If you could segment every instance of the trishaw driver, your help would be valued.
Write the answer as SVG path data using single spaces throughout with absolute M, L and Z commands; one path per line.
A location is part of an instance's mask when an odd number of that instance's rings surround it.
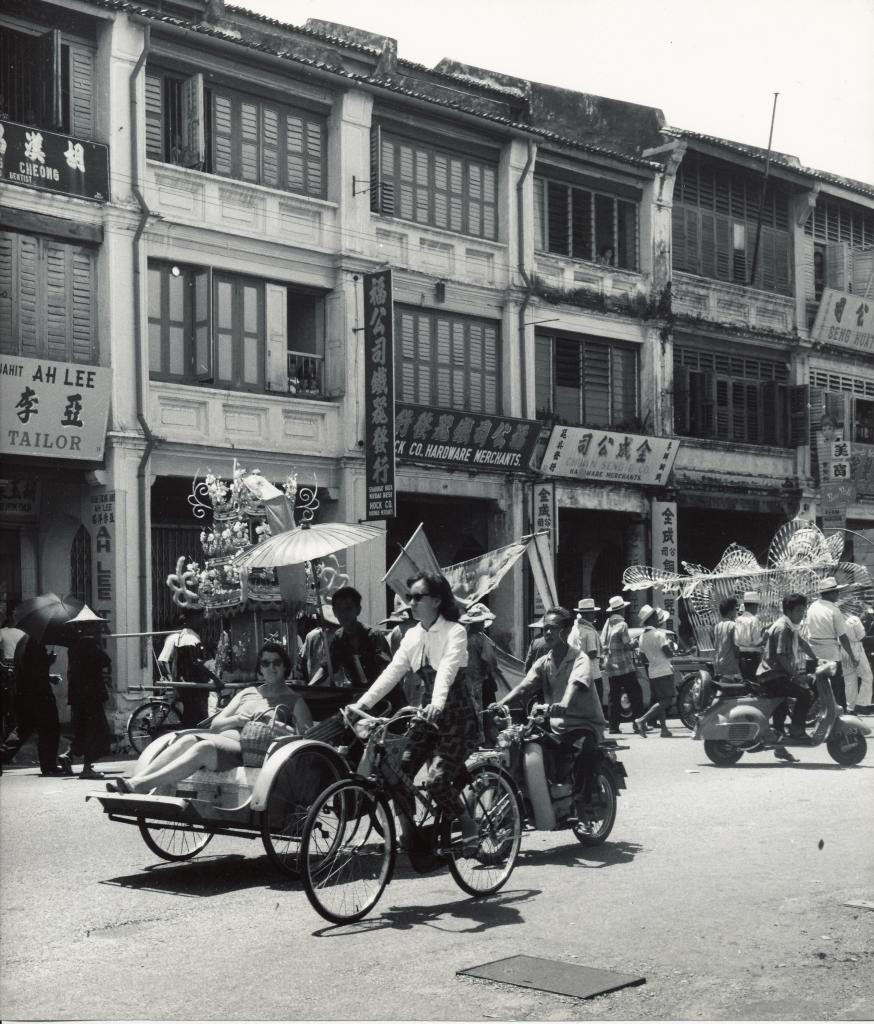
M 547 705 L 552 730 L 559 738 L 570 733 L 576 739 L 581 729 L 584 742 L 582 750 L 582 762 L 585 768 L 584 797 L 588 796 L 591 783 L 591 768 L 594 762 L 598 743 L 603 739 L 607 722 L 595 689 L 591 661 L 588 655 L 567 644 L 567 640 L 573 621 L 573 614 L 562 606 L 547 610 L 543 618 L 543 637 L 547 653 L 536 660 L 522 682 L 497 702 L 497 707 L 506 705 L 540 691 Z

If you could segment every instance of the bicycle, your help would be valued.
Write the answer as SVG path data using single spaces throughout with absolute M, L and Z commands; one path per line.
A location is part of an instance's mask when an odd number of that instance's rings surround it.
M 152 741 L 163 734 L 184 728 L 182 721 L 182 702 L 178 695 L 178 689 L 196 687 L 209 690 L 217 694 L 217 707 L 221 709 L 227 705 L 239 687 L 229 687 L 219 684 L 214 686 L 176 681 L 153 684 L 153 688 L 163 687 L 168 691 L 177 691 L 176 696 L 169 692 L 164 696 L 153 696 L 136 707 L 128 718 L 126 733 L 130 745 L 137 754 L 141 754 Z
M 348 707 L 340 712 L 346 724 L 367 742 L 357 775 L 333 783 L 319 795 L 310 808 L 302 833 L 300 863 L 303 884 L 310 903 L 321 916 L 335 924 L 359 921 L 375 906 L 392 877 L 398 850 L 394 816 L 406 818 L 410 832 L 408 851 L 414 869 L 424 873 L 445 864 L 458 886 L 473 897 L 494 894 L 507 882 L 515 866 L 521 843 L 523 813 L 518 788 L 505 770 L 496 765 L 482 765 L 461 772 L 459 798 L 479 828 L 476 836 L 469 839 L 457 834 L 457 822 L 440 811 L 423 785 L 416 785 L 403 768 L 400 755 L 409 738 L 404 734 L 392 736 L 392 729 L 406 718 L 420 718 L 414 709 L 404 708 L 389 718 L 375 718 L 356 710 L 362 720 L 353 726 Z

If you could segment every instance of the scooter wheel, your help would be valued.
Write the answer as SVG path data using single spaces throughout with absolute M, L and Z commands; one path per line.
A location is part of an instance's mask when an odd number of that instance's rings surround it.
M 832 736 L 827 741 L 827 750 L 832 759 L 839 764 L 848 766 L 858 764 L 865 758 L 867 751 L 867 742 L 864 736 L 856 734 L 845 734 L 840 736 Z
M 724 741 L 704 740 L 704 751 L 706 755 L 715 765 L 722 766 L 729 766 L 738 763 L 744 752 L 728 742 Z

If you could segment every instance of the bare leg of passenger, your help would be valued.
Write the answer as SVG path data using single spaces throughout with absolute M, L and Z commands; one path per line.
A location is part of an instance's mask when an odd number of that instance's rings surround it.
M 139 776 L 134 776 L 128 780 L 128 785 L 133 792 L 141 792 L 180 781 L 186 778 L 199 769 L 204 768 L 215 770 L 218 763 L 218 751 L 210 741 L 198 741 L 182 750 L 174 761 L 155 770 L 150 765 L 150 770 Z
M 138 778 L 148 772 L 152 772 L 172 763 L 184 752 L 199 741 L 199 737 L 195 735 L 181 735 L 165 746 L 155 757 L 146 759 L 142 754 L 135 764 L 131 774 L 131 778 Z

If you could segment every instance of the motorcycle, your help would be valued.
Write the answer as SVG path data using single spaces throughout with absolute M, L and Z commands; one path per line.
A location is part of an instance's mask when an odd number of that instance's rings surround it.
M 615 824 L 618 796 L 626 786 L 626 769 L 615 753 L 621 747 L 611 739 L 598 743 L 591 765 L 592 778 L 591 795 L 588 801 L 583 799 L 584 767 L 582 761 L 583 738 L 579 736 L 562 738 L 551 732 L 547 705 L 533 703 L 523 724 L 514 724 L 508 708 L 498 707 L 487 713 L 493 715 L 492 726 L 497 732 L 492 750 L 480 751 L 467 760 L 468 769 L 484 760 L 495 760 L 510 773 L 521 794 L 527 826 L 542 831 L 571 829 L 580 843 L 589 846 L 600 845 L 608 838 Z
M 832 759 L 840 765 L 855 765 L 863 760 L 867 751 L 866 735 L 872 730 L 854 715 L 840 714 L 830 683 L 830 677 L 836 670 L 836 662 L 825 662 L 818 665 L 814 672 L 815 705 L 818 709 L 812 721 L 812 737 L 800 743 L 777 735 L 770 724 L 771 715 L 786 698 L 769 694 L 766 688 L 753 681 L 735 682 L 715 682 L 707 671 L 700 672 L 700 685 L 696 700 L 698 711 L 693 739 L 703 740 L 705 753 L 711 762 L 720 766 L 734 765 L 744 754 L 793 746 L 815 746 L 824 742 Z

